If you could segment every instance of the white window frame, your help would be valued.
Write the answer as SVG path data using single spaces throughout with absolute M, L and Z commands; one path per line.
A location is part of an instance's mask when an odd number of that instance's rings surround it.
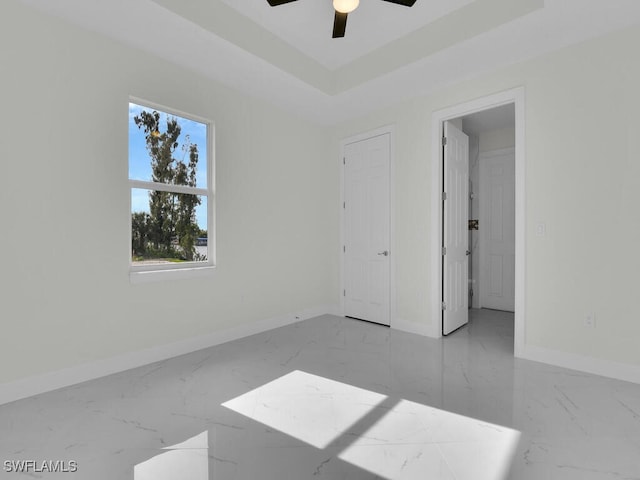
M 207 146 L 206 150 L 207 182 L 206 188 L 167 184 L 128 178 L 129 210 L 128 246 L 130 277 L 131 283 L 138 283 L 171 279 L 199 277 L 210 274 L 215 267 L 215 195 L 214 183 L 215 155 L 214 134 L 215 128 L 213 122 L 208 119 L 136 97 L 130 96 L 127 105 L 127 112 L 130 103 L 200 123 L 206 125 L 206 136 Z M 190 194 L 206 197 L 207 201 L 207 260 L 203 262 L 189 262 L 143 265 L 134 265 L 131 253 L 132 220 L 131 203 L 133 188 L 154 191 Z M 130 158 L 127 159 L 128 173 L 130 165 Z

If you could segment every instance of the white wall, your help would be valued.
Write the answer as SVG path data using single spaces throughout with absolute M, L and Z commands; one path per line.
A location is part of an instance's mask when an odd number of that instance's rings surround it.
M 632 365 L 640 365 L 640 324 L 637 320 L 637 274 L 640 269 L 640 256 L 634 254 L 640 242 L 640 224 L 637 220 L 637 193 L 640 189 L 640 88 L 640 62 L 636 52 L 640 39 L 640 28 L 633 28 L 487 74 L 440 91 L 435 95 L 411 101 L 335 128 L 334 141 L 389 123 L 396 124 L 396 204 L 397 320 L 415 323 L 413 330 L 431 331 L 430 305 L 438 299 L 430 299 L 429 255 L 432 240 L 438 236 L 429 231 L 431 206 L 430 186 L 431 116 L 434 111 L 521 85 L 525 87 L 526 103 L 526 342 L 528 346 L 611 362 Z M 596 329 L 583 327 L 583 318 L 589 312 L 596 312 Z M 535 227 L 540 221 L 546 224 L 546 237 L 535 236 Z
M 149 55 L 33 11 L 12 0 L 4 0 L 0 17 L 0 137 L 2 232 L 0 236 L 0 304 L 3 343 L 0 352 L 0 384 L 203 335 L 315 307 L 338 304 L 338 199 L 337 164 L 329 149 L 328 133 L 302 120 Z M 208 278 L 133 285 L 129 280 L 127 119 L 129 94 L 211 119 L 216 127 L 217 199 L 217 270 Z
M 640 65 L 635 46 L 640 43 L 640 29 L 635 28 L 487 74 L 335 128 L 324 130 L 154 57 L 36 13 L 12 0 L 4 1 L 0 18 L 0 138 L 2 231 L 1 240 L 0 301 L 3 343 L 0 353 L 0 384 L 211 333 L 304 309 L 338 302 L 339 176 L 337 164 L 339 140 L 386 124 L 396 124 L 396 216 L 397 308 L 394 318 L 413 323 L 416 331 L 430 331 L 430 244 L 430 170 L 431 114 L 436 110 L 521 85 L 526 87 L 526 341 L 529 346 L 633 365 L 640 365 L 640 329 L 635 298 L 640 259 L 634 252 L 640 241 L 640 223 L 634 221 L 640 181 Z M 211 278 L 160 283 L 131 285 L 128 276 L 127 96 L 133 95 L 212 119 L 216 124 L 218 268 Z M 582 320 L 587 311 L 596 313 L 596 329 L 584 329 Z M 546 223 L 546 238 L 534 235 L 537 223 Z

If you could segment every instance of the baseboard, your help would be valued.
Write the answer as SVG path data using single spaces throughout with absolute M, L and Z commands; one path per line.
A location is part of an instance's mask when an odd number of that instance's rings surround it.
M 157 362 L 256 334 L 326 314 L 333 314 L 340 309 L 334 304 L 306 309 L 296 312 L 245 324 L 210 334 L 180 341 L 85 364 L 37 375 L 0 385 L 0 405 L 43 393 Z
M 410 333 L 429 337 L 434 338 L 431 325 L 424 324 L 420 323 L 412 322 L 396 317 L 391 322 L 391 328 L 408 333 Z
M 0 385 L 0 405 L 61 388 L 186 354 L 217 345 L 326 314 L 341 316 L 340 306 L 336 305 L 325 305 L 245 324 L 210 334 L 123 355 L 30 377 Z M 627 364 L 553 350 L 530 345 L 525 345 L 519 358 L 548 364 L 640 384 L 640 365 Z M 391 322 L 391 328 L 401 331 L 433 338 L 431 326 L 396 318 Z
M 616 379 L 640 384 L 640 365 L 628 364 L 606 360 L 575 354 L 558 351 L 530 345 L 525 345 L 519 358 L 543 363 Z

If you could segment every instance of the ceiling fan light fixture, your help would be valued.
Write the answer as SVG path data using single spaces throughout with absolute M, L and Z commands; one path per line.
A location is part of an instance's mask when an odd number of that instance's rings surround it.
M 342 13 L 350 13 L 357 8 L 359 4 L 359 0 L 333 0 L 333 6 L 336 11 Z
M 360 0 L 332 0 L 333 6 L 335 11 L 334 15 L 333 30 L 332 38 L 340 38 L 344 37 L 346 28 L 348 15 L 355 10 L 359 6 Z M 384 1 L 393 4 L 409 7 L 413 6 L 417 0 L 382 0 Z M 267 0 L 268 4 L 273 7 L 290 3 L 297 1 L 298 0 Z

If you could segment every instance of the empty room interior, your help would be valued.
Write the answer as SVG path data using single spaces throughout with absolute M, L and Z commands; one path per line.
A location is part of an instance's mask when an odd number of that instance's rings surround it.
M 640 479 L 640 318 L 638 314 L 640 150 L 640 1 L 628 0 L 3 0 L 0 10 L 0 137 L 2 226 L 0 284 L 0 479 L 189 480 L 423 480 Z

